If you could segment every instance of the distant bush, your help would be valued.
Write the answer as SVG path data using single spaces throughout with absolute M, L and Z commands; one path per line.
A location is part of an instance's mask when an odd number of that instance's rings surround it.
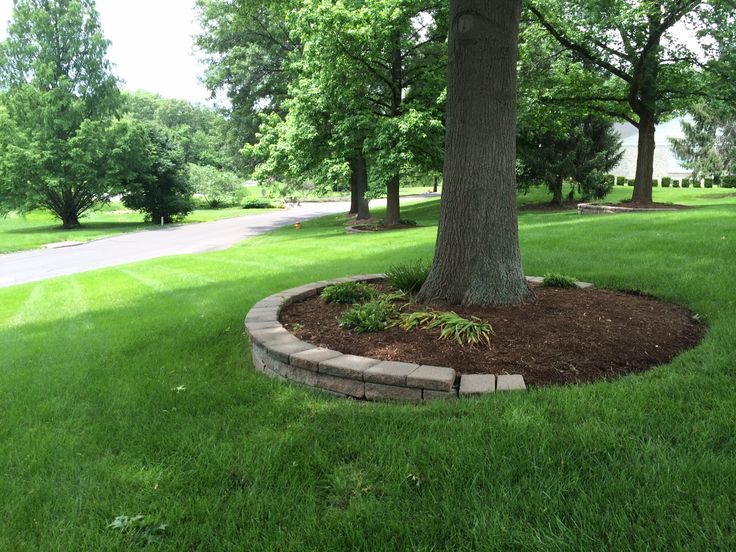
M 697 188 L 701 188 L 701 183 L 699 179 L 692 179 L 690 180 L 692 187 Z
M 614 186 L 616 182 L 616 178 L 614 175 L 610 174 L 604 174 L 603 179 L 605 183 L 609 190 Z
M 682 188 L 689 188 L 691 184 L 691 180 L 688 178 L 683 178 L 680 183 Z
M 730 175 L 722 177 L 721 186 L 721 187 L 728 188 L 736 188 L 736 175 Z
M 652 180 L 652 186 L 655 187 L 659 187 L 660 183 L 660 181 L 656 178 Z
M 661 180 L 661 186 L 665 188 L 667 188 L 671 187 L 672 179 L 669 177 L 663 177 Z
M 615 177 L 615 184 L 618 186 L 625 186 L 627 182 L 627 179 L 624 177 Z
M 576 279 L 568 276 L 557 273 L 546 273 L 543 279 L 542 286 L 547 287 L 572 288 L 576 287 Z
M 266 199 L 254 198 L 250 198 L 243 201 L 242 206 L 243 209 L 265 209 L 274 208 L 272 202 Z
M 386 271 L 386 279 L 391 286 L 406 293 L 414 293 L 418 291 L 424 283 L 428 275 L 431 264 L 429 260 L 421 259 L 415 260 L 417 261 L 404 263 L 392 266 Z
M 396 313 L 396 307 L 391 301 L 389 297 L 380 297 L 364 303 L 355 305 L 340 316 L 339 320 L 340 326 L 351 329 L 357 333 L 376 332 L 385 330 L 390 324 Z
M 635 184 L 635 179 L 628 179 L 628 185 L 629 187 L 633 187 Z
M 242 179 L 236 174 L 232 172 L 219 169 L 215 167 L 206 165 L 198 165 L 190 163 L 188 166 L 190 183 L 195 193 L 200 195 L 204 200 L 206 207 L 215 209 L 235 205 L 235 194 L 241 187 L 241 183 Z
M 376 290 L 371 286 L 362 282 L 343 282 L 325 287 L 321 294 L 322 299 L 328 303 L 341 304 L 363 302 L 375 298 L 377 294 Z
M 713 187 L 714 179 L 712 178 L 705 178 L 704 181 L 704 187 L 707 188 L 711 188 Z

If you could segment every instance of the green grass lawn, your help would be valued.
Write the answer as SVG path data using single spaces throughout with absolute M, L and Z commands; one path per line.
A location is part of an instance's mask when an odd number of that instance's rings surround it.
M 607 287 L 639 289 L 688 306 L 711 325 L 703 344 L 669 364 L 640 375 L 589 385 L 535 389 L 477 399 L 415 406 L 350 402 L 270 379 L 253 370 L 241 320 L 254 301 L 283 289 L 324 278 L 381 271 L 394 262 L 432 255 L 439 201 L 433 200 L 406 207 L 403 215 L 426 225 L 399 232 L 347 235 L 336 216 L 305 223 L 300 231 L 289 227 L 221 252 L 166 258 L 0 290 L 0 550 L 131 550 L 141 546 L 142 538 L 107 527 L 116 516 L 144 514 L 146 522 L 169 524 L 156 550 L 736 550 L 736 266 L 735 197 L 719 198 L 704 190 L 656 190 L 656 200 L 695 204 L 691 210 L 640 215 L 579 216 L 573 211 L 520 214 L 520 235 L 526 274 L 560 272 Z
M 23 216 L 12 214 L 5 218 L 0 217 L 0 254 L 5 253 L 37 248 L 46 244 L 64 241 L 78 241 L 82 242 L 123 233 L 157 228 L 157 226 L 143 221 L 143 215 L 139 213 L 127 213 L 122 205 L 114 204 L 90 213 L 82 219 L 80 228 L 64 231 L 59 221 L 47 212 L 33 212 Z M 204 222 L 221 219 L 268 212 L 262 209 L 243 209 L 242 208 L 200 209 L 194 211 L 186 218 L 185 223 Z

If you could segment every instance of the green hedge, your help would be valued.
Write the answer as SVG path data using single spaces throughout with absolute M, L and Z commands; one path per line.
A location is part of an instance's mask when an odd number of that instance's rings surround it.
M 713 187 L 714 179 L 712 178 L 705 178 L 704 181 L 704 187 L 707 188 L 711 188 Z
M 736 188 L 736 175 L 730 175 L 722 177 L 721 186 L 721 187 L 726 188 Z
M 663 177 L 661 180 L 661 186 L 665 188 L 667 188 L 671 187 L 672 181 L 673 180 L 669 177 Z
M 683 178 L 681 181 L 681 187 L 684 188 L 689 188 L 692 184 L 692 182 L 690 178 Z
M 615 184 L 618 186 L 625 186 L 627 182 L 627 178 L 626 177 L 622 177 L 618 176 L 620 177 L 615 177 Z

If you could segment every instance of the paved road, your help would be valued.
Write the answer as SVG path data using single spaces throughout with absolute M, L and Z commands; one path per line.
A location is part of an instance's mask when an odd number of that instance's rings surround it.
M 204 223 L 191 224 L 124 234 L 85 243 L 77 246 L 59 249 L 43 249 L 0 255 L 0 288 L 8 286 L 165 256 L 198 253 L 225 249 L 245 239 L 298 221 L 325 215 L 346 212 L 350 204 L 345 202 L 306 203 L 287 210 Z

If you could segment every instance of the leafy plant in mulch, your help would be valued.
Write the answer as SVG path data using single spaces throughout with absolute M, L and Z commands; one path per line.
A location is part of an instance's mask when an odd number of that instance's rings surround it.
M 440 339 L 449 339 L 454 338 L 456 342 L 462 346 L 484 344 L 490 346 L 491 338 L 494 333 L 491 325 L 474 316 L 469 319 L 464 318 L 452 311 L 419 311 L 400 315 L 398 325 L 405 330 L 419 328 L 428 329 L 440 328 Z
M 321 294 L 322 299 L 328 303 L 339 304 L 356 303 L 368 301 L 376 297 L 377 293 L 373 287 L 367 284 L 360 282 L 344 282 L 336 284 L 330 285 L 324 288 Z
M 393 319 L 396 315 L 398 308 L 393 302 L 393 295 L 384 295 L 364 303 L 355 305 L 351 308 L 343 313 L 339 318 L 340 326 L 351 329 L 357 333 L 376 332 L 384 330 L 391 325 Z
M 391 266 L 386 272 L 386 281 L 394 288 L 410 294 L 416 293 L 424 283 L 428 276 L 431 265 L 430 261 L 425 259 L 419 259 L 415 261 L 399 264 Z
M 570 288 L 574 288 L 577 286 L 576 279 L 562 274 L 556 273 L 546 273 L 543 279 L 542 286 L 547 287 Z

